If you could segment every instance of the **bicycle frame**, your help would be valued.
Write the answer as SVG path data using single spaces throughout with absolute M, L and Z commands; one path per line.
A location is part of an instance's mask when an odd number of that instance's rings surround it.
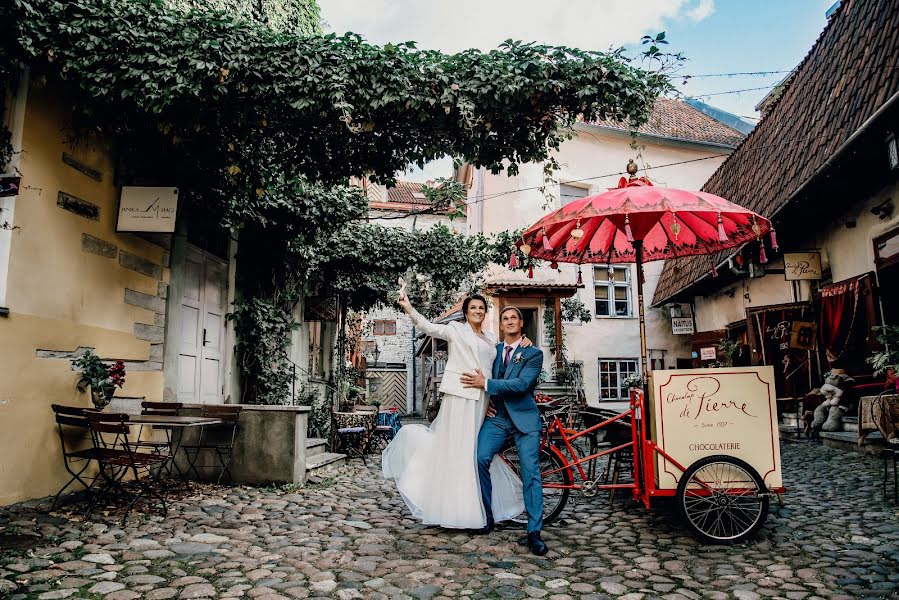
M 687 469 L 646 437 L 645 400 L 642 391 L 632 390 L 630 397 L 630 408 L 626 411 L 590 427 L 570 435 L 558 415 L 554 415 L 547 428 L 541 447 L 555 453 L 563 462 L 564 466 L 542 473 L 546 476 L 567 469 L 572 475 L 572 485 L 544 483 L 545 488 L 580 490 L 589 479 L 583 465 L 594 461 L 601 457 L 628 448 L 633 448 L 634 453 L 633 468 L 633 483 L 615 484 L 597 484 L 594 489 L 601 490 L 631 490 L 634 499 L 643 503 L 649 509 L 651 497 L 674 496 L 675 490 L 660 490 L 655 487 L 654 455 L 658 453 L 683 473 Z M 595 432 L 613 423 L 623 420 L 630 416 L 631 441 L 581 458 L 571 443 L 577 439 Z M 569 457 L 551 439 L 554 432 L 558 434 L 559 439 Z M 574 472 L 576 468 L 581 484 L 575 481 Z

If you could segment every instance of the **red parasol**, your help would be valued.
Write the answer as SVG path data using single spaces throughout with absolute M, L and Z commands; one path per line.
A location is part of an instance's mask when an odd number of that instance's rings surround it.
M 747 209 L 712 194 L 653 186 L 649 179 L 636 177 L 636 165 L 631 160 L 628 165 L 629 179 L 621 178 L 618 188 L 574 201 L 546 216 L 528 229 L 516 245 L 524 254 L 534 258 L 555 262 L 612 264 L 636 262 L 643 374 L 645 379 L 647 366 L 643 298 L 643 263 L 692 255 L 708 255 L 753 241 L 760 241 L 760 262 L 767 262 L 762 236 L 771 231 L 772 249 L 777 250 L 776 239 L 769 220 Z

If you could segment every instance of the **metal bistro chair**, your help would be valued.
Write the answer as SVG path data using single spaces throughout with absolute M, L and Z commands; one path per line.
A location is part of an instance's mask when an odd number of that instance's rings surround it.
M 365 455 L 369 448 L 372 435 L 376 426 L 377 412 L 368 410 L 361 412 L 337 412 L 332 414 L 332 430 L 334 437 L 332 446 L 335 452 L 347 454 L 361 459 L 363 464 L 367 464 Z
M 376 425 L 370 443 L 370 447 L 382 450 L 393 440 L 402 425 L 399 418 L 397 407 L 377 411 L 377 416 Z
M 128 500 L 122 522 L 124 526 L 131 509 L 139 499 L 150 496 L 159 500 L 163 515 L 167 514 L 167 504 L 165 498 L 153 485 L 171 457 L 166 455 L 138 452 L 136 445 L 130 441 L 131 430 L 126 413 L 110 414 L 98 412 L 86 412 L 87 418 L 94 446 L 98 451 L 97 458 L 100 468 L 100 475 L 104 481 L 104 487 L 91 498 L 86 517 L 90 518 L 102 499 L 115 495 Z M 135 479 L 126 486 L 123 479 L 131 473 Z M 155 468 L 156 476 L 150 477 Z
M 885 445 L 881 452 L 881 456 L 883 463 L 882 491 L 884 500 L 889 498 L 888 485 L 892 479 L 893 502 L 899 502 L 899 445 L 891 444 L 888 440 L 890 432 L 886 429 L 891 424 L 886 421 L 892 421 L 899 399 L 895 390 L 887 390 L 879 394 L 871 404 L 871 419 L 883 437 Z
M 201 417 L 216 419 L 222 422 L 200 426 L 197 444 L 181 444 L 180 447 L 184 452 L 188 462 L 187 475 L 192 471 L 200 480 L 200 474 L 197 468 L 197 462 L 202 451 L 207 450 L 216 457 L 221 467 L 216 483 L 220 484 L 226 472 L 233 483 L 233 476 L 230 471 L 230 467 L 233 457 L 233 449 L 239 424 L 242 407 L 237 405 L 204 405 L 201 409 Z
M 84 475 L 91 462 L 97 460 L 100 451 L 91 444 L 88 448 L 76 448 L 76 440 L 91 440 L 90 430 L 85 408 L 53 404 L 51 407 L 54 412 L 59 434 L 65 468 L 72 478 L 60 489 L 54 497 L 50 510 L 55 510 L 64 491 L 76 481 L 82 485 L 89 494 L 95 483 L 102 477 L 98 474 L 91 476 Z

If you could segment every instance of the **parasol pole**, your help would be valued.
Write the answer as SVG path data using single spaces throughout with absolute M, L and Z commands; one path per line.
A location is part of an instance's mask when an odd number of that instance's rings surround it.
M 645 394 L 648 382 L 647 353 L 643 288 L 643 279 L 642 240 L 634 240 L 632 244 L 636 254 L 637 287 L 639 319 L 639 327 L 641 350 L 641 374 Z

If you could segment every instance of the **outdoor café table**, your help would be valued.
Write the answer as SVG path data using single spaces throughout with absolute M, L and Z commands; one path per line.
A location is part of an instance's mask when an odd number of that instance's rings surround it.
M 178 436 L 172 436 L 171 456 L 172 458 L 171 464 L 174 465 L 182 479 L 187 476 L 182 472 L 175 461 L 175 456 L 180 445 L 183 429 L 188 428 L 198 427 L 206 425 L 216 425 L 224 423 L 221 419 L 193 416 L 177 416 L 148 414 L 146 415 L 129 415 L 129 422 L 134 424 L 173 429 L 178 431 Z

